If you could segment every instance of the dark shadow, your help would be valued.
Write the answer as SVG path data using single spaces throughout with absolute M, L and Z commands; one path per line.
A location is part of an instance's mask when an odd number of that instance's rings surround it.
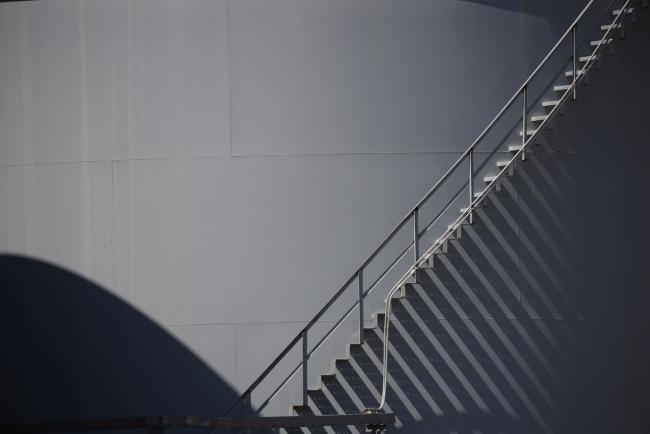
M 0 259 L 0 283 L 3 310 L 0 320 L 0 339 L 3 349 L 0 359 L 0 423 L 18 423 L 39 421 L 161 415 L 219 417 L 237 397 L 236 392 L 222 379 L 183 345 L 143 314 L 97 285 L 75 274 L 47 263 L 25 257 L 2 255 Z
M 587 4 L 587 0 L 555 0 L 537 1 L 507 0 L 460 0 L 467 2 L 480 4 L 486 6 L 545 18 L 555 31 L 559 32 L 563 32 L 583 7 Z

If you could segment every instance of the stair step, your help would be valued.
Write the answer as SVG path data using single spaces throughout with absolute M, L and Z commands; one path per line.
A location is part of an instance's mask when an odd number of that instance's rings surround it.
M 482 191 L 480 192 L 476 192 L 474 193 L 474 197 L 477 198 L 481 196 L 481 194 L 482 196 L 484 192 Z
M 526 134 L 527 136 L 531 136 L 537 132 L 537 129 L 527 129 Z M 519 131 L 519 136 L 522 136 L 522 131 Z
M 600 28 L 602 31 L 606 31 L 612 29 L 617 29 L 621 28 L 621 24 L 619 23 L 615 24 L 603 25 L 602 24 Z
M 322 388 L 317 389 L 313 390 L 312 389 L 308 390 L 309 397 L 314 404 L 315 411 L 322 415 L 333 414 L 337 414 L 336 410 L 332 404 L 327 397 L 325 393 Z
M 612 11 L 612 15 L 615 16 L 616 16 L 620 15 L 623 10 L 621 9 L 616 9 Z M 635 8 L 626 8 L 624 12 L 629 14 L 632 13 L 633 13 L 634 9 Z
M 565 73 L 566 78 L 567 77 L 572 77 L 573 75 L 573 71 L 571 70 L 567 71 Z M 577 69 L 577 74 L 580 75 L 584 74 L 586 71 L 583 69 L 579 69 L 578 71 Z
M 560 100 L 551 100 L 547 101 L 543 101 L 542 104 L 543 107 L 552 107 L 557 106 L 560 102 Z
M 507 166 L 510 162 L 511 161 L 498 161 L 496 164 L 498 168 L 502 168 Z
M 488 176 L 484 177 L 484 182 L 486 183 L 490 183 L 496 180 L 497 178 L 497 176 Z
M 569 89 L 571 88 L 571 85 L 556 85 L 552 88 L 557 92 L 570 90 Z
M 541 122 L 547 119 L 550 116 L 547 114 L 543 115 L 539 115 L 531 116 L 530 119 L 533 122 Z
M 601 40 L 590 41 L 590 46 L 594 47 L 599 45 L 600 42 L 601 44 Z M 604 45 L 609 44 L 613 42 L 613 38 L 609 38 L 602 41 L 602 45 Z
M 453 230 L 451 233 L 451 239 L 461 239 L 462 237 L 462 225 L 467 222 L 461 222 L 461 224 L 457 226 L 454 230 L 453 225 L 448 225 L 448 230 Z
M 433 269 L 434 267 L 434 256 L 436 255 L 431 255 L 424 261 L 420 264 L 419 268 L 422 269 Z
M 599 56 L 594 54 L 594 55 L 587 56 L 583 56 L 579 57 L 579 61 L 582 62 L 588 62 L 592 56 L 595 59 L 593 60 L 597 60 Z
M 312 409 L 308 406 L 300 405 L 294 405 L 293 408 L 294 412 L 298 415 L 312 415 L 314 414 Z
M 508 148 L 509 151 L 512 152 L 517 152 L 522 149 L 522 145 L 510 145 Z

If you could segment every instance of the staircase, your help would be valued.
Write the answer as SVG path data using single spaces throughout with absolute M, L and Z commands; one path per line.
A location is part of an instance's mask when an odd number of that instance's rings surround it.
M 396 414 L 396 428 L 409 432 L 474 432 L 478 429 L 499 432 L 554 433 L 562 425 L 564 409 L 572 405 L 568 390 L 575 372 L 566 358 L 576 344 L 564 320 L 582 317 L 578 304 L 559 282 L 575 280 L 570 264 L 575 251 L 565 235 L 560 215 L 554 209 L 563 205 L 542 204 L 552 225 L 550 229 L 539 224 L 539 212 L 528 200 L 545 188 L 553 190 L 552 180 L 564 176 L 546 165 L 534 147 L 549 145 L 542 136 L 567 101 L 577 100 L 594 69 L 600 69 L 616 44 L 626 36 L 625 29 L 647 1 L 612 1 L 605 9 L 596 7 L 591 0 L 557 43 L 481 134 L 338 291 L 330 301 L 290 343 L 233 406 L 229 414 L 243 411 L 259 414 L 286 388 L 299 382 L 303 402 L 291 408 L 295 415 L 353 414 L 372 409 Z M 331 363 L 330 371 L 320 376 L 318 388 L 310 387 L 310 361 L 339 327 L 357 316 L 356 343 L 347 344 L 345 354 Z M 329 330 L 313 338 L 315 324 L 343 295 L 352 293 L 358 296 Z M 301 348 L 301 358 L 256 400 L 252 396 L 278 367 Z M 393 248 L 394 259 L 384 262 L 380 271 L 368 279 L 373 262 L 398 239 L 411 232 L 411 243 Z M 384 312 L 374 313 L 370 324 L 364 312 L 373 293 L 386 298 Z M 314 428 L 308 432 L 361 433 L 364 427 Z M 518 234 L 517 219 L 535 230 Z M 431 214 L 431 199 L 446 205 Z M 521 260 L 522 247 L 535 261 Z

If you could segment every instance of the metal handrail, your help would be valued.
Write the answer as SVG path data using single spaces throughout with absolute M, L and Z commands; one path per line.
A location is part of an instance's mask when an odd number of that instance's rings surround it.
M 421 264 L 425 260 L 437 250 L 446 242 L 462 223 L 470 218 L 472 211 L 478 207 L 505 174 L 521 156 L 525 155 L 525 150 L 529 145 L 557 113 L 569 94 L 575 100 L 577 85 L 583 81 L 588 71 L 593 65 L 597 51 L 602 47 L 604 41 L 607 40 L 617 21 L 621 19 L 630 5 L 634 4 L 635 0 L 627 0 L 620 9 L 622 12 L 616 15 L 609 28 L 601 38 L 582 69 L 584 72 L 578 75 L 576 71 L 576 58 L 575 29 L 580 19 L 593 2 L 591 0 L 582 12 L 535 70 L 534 73 L 538 72 L 540 68 L 569 34 L 573 33 L 573 82 L 560 99 L 558 103 L 530 137 L 526 140 L 526 87 L 533 76 L 531 75 L 519 90 L 524 95 L 524 102 L 522 146 L 481 193 L 477 198 L 473 199 L 469 206 L 448 228 L 443 234 L 426 253 L 422 255 L 422 259 L 416 262 L 402 277 L 389 293 L 386 299 L 384 315 L 384 336 L 382 378 L 382 391 L 380 401 L 376 410 L 381 410 L 385 404 L 387 392 L 389 331 L 392 301 L 395 294 L 417 270 Z M 605 10 L 609 11 L 616 0 L 612 0 Z M 513 96 L 506 106 L 515 100 Z M 505 108 L 498 113 L 504 113 Z
M 391 300 L 396 291 L 437 251 L 441 248 L 462 222 L 472 219 L 474 209 L 479 205 L 517 158 L 524 158 L 526 148 L 531 141 L 556 113 L 570 91 L 575 95 L 577 84 L 583 80 L 585 74 L 576 75 L 575 66 L 576 51 L 575 40 L 576 27 L 585 14 L 592 6 L 595 0 L 590 0 L 534 70 L 473 142 L 418 202 L 399 222 L 394 228 L 319 311 L 300 331 L 282 351 L 242 394 L 226 413 L 228 415 L 243 402 L 250 402 L 252 393 L 299 342 L 303 341 L 303 358 L 298 364 L 262 404 L 253 413 L 258 414 L 294 376 L 302 367 L 303 371 L 303 405 L 306 405 L 306 383 L 307 361 L 349 316 L 358 305 L 360 307 L 359 330 L 359 340 L 363 343 L 363 300 L 377 287 L 379 282 L 386 276 L 412 247 L 414 251 L 414 263 L 389 292 L 386 302 L 384 331 L 387 337 Z M 522 141 L 521 148 L 480 194 L 475 199 L 473 189 L 473 154 L 477 145 L 518 98 L 524 95 Z M 528 86 L 532 80 L 546 64 L 569 35 L 573 36 L 574 49 L 573 62 L 573 83 L 560 99 L 560 103 L 551 110 L 548 117 L 537 128 L 536 133 L 526 139 L 526 100 Z M 441 215 L 440 214 L 420 232 L 418 225 L 418 214 L 420 209 L 469 157 L 470 167 L 469 186 L 470 204 L 424 254 L 419 255 L 418 242 L 422 234 L 428 231 Z M 411 242 L 368 289 L 363 289 L 363 272 L 396 235 L 412 218 L 414 223 L 414 236 Z M 355 280 L 359 280 L 359 298 L 355 302 L 332 327 L 310 352 L 307 348 L 307 334 L 312 327 L 352 284 Z M 379 409 L 383 408 L 386 395 L 386 374 L 384 374 L 381 399 Z M 593 53 L 599 50 L 612 29 L 608 29 Z M 384 370 L 387 370 L 388 345 L 384 345 Z M 585 71 L 593 65 L 594 54 L 583 67 Z M 622 8 L 623 12 L 635 0 L 627 0 Z M 621 13 L 615 17 L 614 24 L 626 13 Z M 605 10 L 609 10 L 616 0 L 612 0 Z

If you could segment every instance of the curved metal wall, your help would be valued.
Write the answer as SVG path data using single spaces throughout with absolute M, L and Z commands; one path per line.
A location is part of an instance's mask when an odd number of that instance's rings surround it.
M 50 0 L 0 4 L 0 250 L 41 258 L 82 274 L 112 291 L 173 332 L 238 389 L 242 389 L 337 288 L 402 215 L 462 151 L 550 47 L 581 6 L 575 2 L 553 2 L 551 7 L 521 6 L 521 2 L 402 0 L 273 0 L 150 0 Z

